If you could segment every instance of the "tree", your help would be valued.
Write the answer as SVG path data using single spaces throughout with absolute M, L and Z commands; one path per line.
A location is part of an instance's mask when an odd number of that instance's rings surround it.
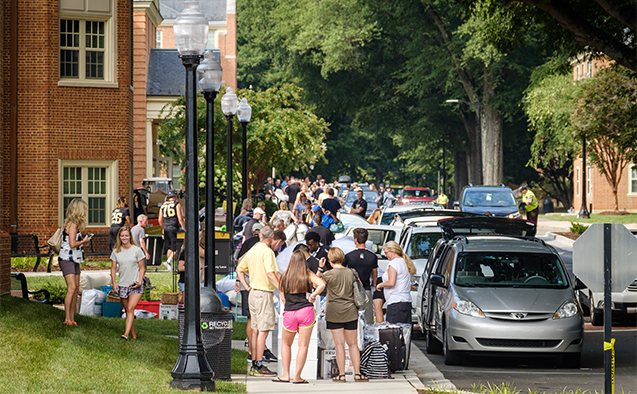
M 578 129 L 580 135 L 586 137 L 592 151 L 591 160 L 606 179 L 613 192 L 615 212 L 619 210 L 617 191 L 623 172 L 628 164 L 637 160 L 637 81 L 634 73 L 620 66 L 613 66 L 609 68 L 600 70 L 594 77 L 584 82 L 581 96 L 577 101 L 572 118 L 573 125 Z
M 607 55 L 618 63 L 637 73 L 637 61 L 635 55 L 635 34 L 637 22 L 637 0 L 582 0 L 573 2 L 561 0 L 480 0 L 472 4 L 473 11 L 489 22 L 483 26 L 483 32 L 488 41 L 504 51 L 508 51 L 520 44 L 527 33 L 538 30 L 546 37 L 546 46 L 553 49 L 559 49 L 573 55 L 587 48 L 592 48 Z
M 239 89 L 236 94 L 240 98 L 246 97 L 252 108 L 252 117 L 247 129 L 248 169 L 248 185 L 257 191 L 272 167 L 285 174 L 294 170 L 307 170 L 310 166 L 324 159 L 325 148 L 324 141 L 329 130 L 326 122 L 314 114 L 301 102 L 302 90 L 297 86 L 291 84 L 258 92 L 250 89 Z M 184 96 L 169 104 L 161 111 L 165 118 L 159 129 L 160 154 L 172 157 L 176 163 L 182 165 L 184 160 Z M 214 140 L 215 196 L 225 196 L 226 162 L 226 121 L 220 109 L 220 100 L 226 90 L 222 88 L 215 101 L 215 135 Z M 200 163 L 200 189 L 204 189 L 206 182 L 210 179 L 205 172 L 205 132 L 206 104 L 204 98 L 198 97 L 198 143 Z M 236 119 L 233 123 L 233 187 L 235 196 L 241 195 L 241 125 Z

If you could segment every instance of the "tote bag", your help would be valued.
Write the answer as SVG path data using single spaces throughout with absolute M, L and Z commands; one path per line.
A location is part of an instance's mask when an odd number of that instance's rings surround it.
M 353 274 L 354 301 L 356 306 L 360 310 L 366 309 L 369 302 L 369 297 L 362 284 L 358 278 L 358 274 L 355 270 L 351 269 Z
M 47 243 L 51 248 L 54 253 L 59 254 L 61 248 L 63 229 L 59 227 L 56 231 L 47 242 Z

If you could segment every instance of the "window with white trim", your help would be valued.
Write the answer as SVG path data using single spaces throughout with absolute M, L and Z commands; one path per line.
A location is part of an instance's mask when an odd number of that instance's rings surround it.
M 576 187 L 575 185 L 576 191 L 576 196 L 580 196 L 580 192 L 581 188 L 580 183 L 580 173 L 581 175 L 580 168 L 578 167 L 576 167 Z
M 163 40 L 163 31 L 159 30 L 157 30 L 156 33 L 156 48 L 162 48 Z
M 60 19 L 60 79 L 93 80 L 105 80 L 106 56 L 106 22 L 102 21 L 74 20 L 70 19 Z
M 110 225 L 109 216 L 111 209 L 111 202 L 115 200 L 116 192 L 111 185 L 117 185 L 116 174 L 116 165 L 114 162 L 102 161 L 86 162 L 74 161 L 62 161 L 60 168 L 61 195 L 60 204 L 61 213 L 60 217 L 65 218 L 67 208 L 70 202 L 76 198 L 81 198 L 88 203 L 88 216 L 87 225 L 92 226 L 106 226 Z
M 629 169 L 629 194 L 632 194 L 637 195 L 637 164 L 632 164 Z

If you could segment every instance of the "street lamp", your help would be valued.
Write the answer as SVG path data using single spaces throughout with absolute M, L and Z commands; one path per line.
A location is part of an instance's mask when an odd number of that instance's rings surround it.
M 483 179 L 482 168 L 483 168 L 482 161 L 482 136 L 481 113 L 481 104 L 473 104 L 463 100 L 455 99 L 449 99 L 444 102 L 451 103 L 463 103 L 471 107 L 476 109 L 477 114 L 477 118 L 479 129 L 477 141 L 478 150 L 477 155 L 478 153 L 478 161 L 480 165 L 479 182 L 481 184 L 483 183 Z
M 232 262 L 234 241 L 233 238 L 233 204 L 232 175 L 232 136 L 233 126 L 232 124 L 233 118 L 237 111 L 238 103 L 237 97 L 234 93 L 232 87 L 228 87 L 224 95 L 221 100 L 221 107 L 227 121 L 227 183 L 226 212 L 226 228 L 229 234 L 229 256 L 228 263 L 230 267 Z
M 246 98 L 243 98 L 238 108 L 237 116 L 242 126 L 242 201 L 248 198 L 248 190 L 247 157 L 247 124 L 250 122 L 252 110 L 250 105 L 248 103 Z
M 586 138 L 583 134 L 582 139 L 582 183 L 581 187 L 582 191 L 582 204 L 581 209 L 577 216 L 579 218 L 584 219 L 582 218 L 588 219 L 591 217 L 587 209 L 587 203 L 586 196 L 587 190 L 586 167 Z
M 197 209 L 198 205 L 197 156 L 197 81 L 196 77 L 197 67 L 207 44 L 208 23 L 205 17 L 198 11 L 198 2 L 186 1 L 183 10 L 177 17 L 173 25 L 175 42 L 186 71 L 185 86 L 185 110 L 186 196 L 185 273 L 185 310 L 183 335 L 180 336 L 179 357 L 171 373 L 173 379 L 170 383 L 170 387 L 185 390 L 215 391 L 215 383 L 212 379 L 214 373 L 205 356 L 200 323 L 200 296 L 198 266 L 198 230 Z
M 222 76 L 222 69 L 220 65 L 220 53 L 208 50 L 204 55 L 204 59 L 197 69 L 202 77 L 199 81 L 199 85 L 206 101 L 206 128 L 207 132 L 206 141 L 206 201 L 205 242 L 206 286 L 216 290 L 215 281 L 215 265 L 214 261 L 215 247 L 214 243 L 215 231 L 215 217 L 214 213 L 215 209 L 214 198 L 214 102 L 220 88 Z

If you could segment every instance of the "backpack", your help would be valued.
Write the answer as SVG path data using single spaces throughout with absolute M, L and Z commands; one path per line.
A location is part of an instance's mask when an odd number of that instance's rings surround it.
M 361 373 L 371 379 L 377 379 L 388 378 L 390 377 L 389 364 L 386 347 L 379 342 L 374 340 L 368 343 L 361 354 L 360 359 L 360 367 Z

